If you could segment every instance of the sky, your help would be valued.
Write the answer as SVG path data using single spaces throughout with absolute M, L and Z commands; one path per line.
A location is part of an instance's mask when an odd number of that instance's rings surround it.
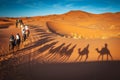
M 97 14 L 108 12 L 120 12 L 120 0 L 0 0 L 0 17 L 26 17 L 37 16 L 41 16 L 55 14 L 62 14 L 68 12 L 72 10 L 79 10 L 88 12 L 92 13 Z

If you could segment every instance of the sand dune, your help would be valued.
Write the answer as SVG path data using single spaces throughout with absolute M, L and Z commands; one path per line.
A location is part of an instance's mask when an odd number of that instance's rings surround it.
M 116 37 L 114 36 L 118 37 L 116 36 L 118 35 L 115 35 L 114 31 L 112 34 L 110 31 L 106 31 L 100 30 L 96 28 L 95 29 L 93 28 L 86 28 L 82 27 L 74 26 L 68 23 L 54 22 L 47 22 L 47 25 L 50 30 L 56 33 L 63 35 L 67 37 L 80 38 L 88 39 L 89 38 L 94 38 L 92 39 L 97 38 L 102 38 L 100 39 L 105 38 Z

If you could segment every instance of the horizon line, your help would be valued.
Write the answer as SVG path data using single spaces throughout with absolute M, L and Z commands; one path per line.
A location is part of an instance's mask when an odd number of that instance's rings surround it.
M 92 14 L 100 14 L 113 13 L 111 14 L 119 13 L 120 11 L 112 12 L 107 12 L 95 13 L 81 10 L 69 10 L 69 11 L 62 13 L 52 13 L 54 14 L 50 13 L 52 14 L 39 15 L 35 15 L 31 16 L 33 15 L 29 16 L 0 16 L 0 18 L 20 18 L 29 17 L 27 18 L 32 17 L 42 17 L 46 16 L 59 15 L 65 14 L 73 11 L 73 12 L 78 11 L 87 13 Z

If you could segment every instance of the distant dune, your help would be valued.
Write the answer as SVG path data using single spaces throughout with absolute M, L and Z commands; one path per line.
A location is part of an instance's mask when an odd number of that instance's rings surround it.
M 114 37 L 115 35 L 109 31 L 106 31 L 100 30 L 96 28 L 89 28 L 79 27 L 72 25 L 68 23 L 54 22 L 47 22 L 48 29 L 51 31 L 64 36 L 66 37 L 73 38 L 82 38 L 86 39 L 91 38 L 102 38 L 100 39 L 105 38 Z
M 47 16 L 46 19 L 47 17 L 49 21 L 47 22 L 48 27 L 60 34 L 63 35 L 71 37 L 75 37 L 73 36 L 75 35 L 79 37 L 90 38 L 101 38 L 108 37 L 106 38 L 113 37 L 119 37 L 120 27 L 120 22 L 119 24 L 120 19 L 120 15 L 119 11 L 118 13 L 107 13 L 99 14 L 95 14 L 79 11 L 70 11 L 70 12 L 60 15 Z M 49 20 L 49 16 L 52 19 L 50 20 Z M 52 21 L 54 22 L 51 22 Z

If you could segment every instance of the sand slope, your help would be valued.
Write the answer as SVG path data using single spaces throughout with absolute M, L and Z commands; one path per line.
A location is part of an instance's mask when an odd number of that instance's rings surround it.
M 95 39 L 96 38 L 102 38 L 100 39 L 105 38 L 114 37 L 118 37 L 117 33 L 118 35 L 119 32 L 118 31 L 116 32 L 106 31 L 108 30 L 104 31 L 96 28 L 88 28 L 82 27 L 74 26 L 68 23 L 54 22 L 49 22 L 51 21 L 47 22 L 47 25 L 50 30 L 56 33 L 69 37 L 73 37 L 74 39 L 74 37 L 79 38 L 85 38 L 86 39 L 91 38 Z

